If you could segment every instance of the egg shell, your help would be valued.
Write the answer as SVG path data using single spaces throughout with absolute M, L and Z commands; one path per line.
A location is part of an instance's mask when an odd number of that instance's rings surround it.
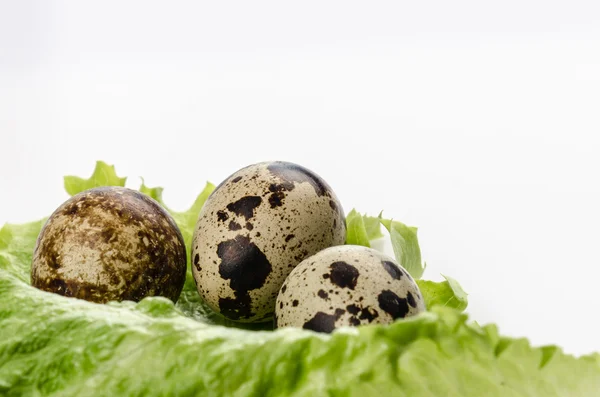
M 373 249 L 360 246 L 347 245 L 325 249 L 301 262 L 288 276 L 279 293 L 276 303 L 275 327 L 298 327 L 328 333 L 342 326 L 355 326 L 369 324 L 388 324 L 397 319 L 415 315 L 425 310 L 424 300 L 416 283 L 406 270 L 390 257 Z
M 272 320 L 277 293 L 289 272 L 303 259 L 325 248 L 345 243 L 346 230 L 343 209 L 335 194 L 322 178 L 304 167 L 289 162 L 265 162 L 252 165 L 237 171 L 220 184 L 207 200 L 199 216 L 194 235 L 192 247 L 192 269 L 199 293 L 213 310 L 234 321 L 247 322 L 258 322 Z
M 186 251 L 182 236 L 172 217 L 153 199 L 137 191 L 120 187 L 102 187 L 88 190 L 74 196 L 61 205 L 49 218 L 41 230 L 34 252 L 31 273 L 31 281 L 33 286 L 43 290 L 99 303 L 126 300 L 138 301 L 147 296 L 164 296 L 176 302 L 182 290 L 186 274 Z

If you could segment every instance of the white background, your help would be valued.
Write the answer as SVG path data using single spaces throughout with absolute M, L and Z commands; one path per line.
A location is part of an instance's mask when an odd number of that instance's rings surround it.
M 0 1 L 0 222 L 23 222 L 46 216 L 67 197 L 62 188 L 63 174 L 89 176 L 98 158 L 110 163 L 135 186 L 143 175 L 149 185 L 164 185 L 166 202 L 179 210 L 189 206 L 207 179 L 217 183 L 243 165 L 271 159 L 294 161 L 314 170 L 331 184 L 346 209 L 386 215 L 419 227 L 423 255 L 429 266 L 426 276 L 438 280 L 440 272 L 457 278 L 469 293 L 471 317 L 482 323 L 496 322 L 504 334 L 529 337 L 535 344 L 555 343 L 576 354 L 599 351 L 600 229 L 599 141 L 600 125 L 600 1 L 389 1 L 218 2 L 28 1 Z

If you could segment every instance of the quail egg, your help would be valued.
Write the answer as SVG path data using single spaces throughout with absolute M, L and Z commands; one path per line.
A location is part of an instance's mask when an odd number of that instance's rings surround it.
M 340 326 L 358 326 L 364 324 L 383 324 L 390 323 L 397 319 L 415 315 L 425 310 L 424 300 L 415 281 L 395 260 L 373 249 L 360 246 L 347 245 L 325 249 L 301 262 L 288 276 L 279 293 L 276 302 L 275 321 L 276 327 L 298 327 L 315 331 L 329 333 Z
M 272 320 L 277 294 L 286 277 L 299 262 L 327 247 L 344 244 L 346 231 L 343 209 L 335 194 L 324 180 L 312 171 L 293 163 L 276 161 L 254 164 L 237 171 L 220 184 L 207 200 L 199 216 L 193 238 L 192 249 L 192 270 L 199 294 L 213 310 L 232 320 L 242 322 L 258 322 Z
M 74 196 L 61 205 L 50 217 L 41 230 L 34 252 L 31 273 L 32 286 L 43 290 L 99 303 L 126 300 L 138 301 L 147 296 L 161 295 L 176 302 L 183 287 L 186 274 L 186 251 L 181 233 L 171 216 L 153 199 L 137 191 L 120 187 L 102 187 L 88 190 Z

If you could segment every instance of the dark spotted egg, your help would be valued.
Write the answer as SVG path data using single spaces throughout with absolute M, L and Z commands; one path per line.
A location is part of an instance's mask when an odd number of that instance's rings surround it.
M 345 244 L 345 217 L 341 206 L 335 194 L 322 178 L 304 167 L 289 162 L 265 162 L 246 167 L 236 172 L 220 184 L 207 200 L 199 216 L 194 235 L 192 247 L 192 270 L 199 294 L 215 311 L 232 320 L 243 322 L 260 322 L 272 319 L 277 294 L 283 282 L 292 269 L 305 258 L 327 247 Z
M 183 287 L 186 274 L 186 251 L 181 233 L 171 216 L 153 199 L 137 191 L 120 187 L 103 187 L 88 190 L 74 196 L 61 205 L 50 217 L 40 232 L 34 252 L 31 273 L 32 286 L 43 290 L 99 303 L 126 300 L 138 301 L 147 296 L 164 296 L 176 302 Z
M 291 272 L 280 290 L 276 303 L 275 322 L 276 327 L 299 327 L 315 331 L 328 333 L 341 326 L 356 326 L 366 324 L 383 324 L 390 323 L 397 319 L 415 315 L 425 310 L 423 298 L 415 281 L 395 260 L 375 250 L 360 246 L 345 245 L 326 249 L 304 260 Z

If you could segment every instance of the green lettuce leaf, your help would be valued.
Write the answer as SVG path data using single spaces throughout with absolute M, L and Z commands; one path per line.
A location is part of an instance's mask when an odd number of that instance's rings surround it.
M 382 237 L 381 224 L 389 230 L 396 260 L 407 269 L 416 280 L 423 295 L 427 307 L 440 306 L 447 306 L 461 311 L 465 310 L 468 304 L 467 294 L 456 280 L 446 276 L 446 281 L 440 282 L 418 280 L 422 275 L 425 269 L 425 265 L 421 265 L 421 255 L 416 234 L 417 228 L 407 226 L 399 222 L 381 218 L 381 212 L 378 217 L 362 215 L 352 208 L 346 219 L 347 229 L 346 244 L 360 245 L 370 247 L 370 241 Z
M 447 280 L 443 282 L 437 282 L 425 280 L 416 280 L 417 283 L 425 301 L 426 307 L 430 309 L 436 306 L 447 306 L 461 311 L 465 310 L 468 304 L 467 293 L 465 292 L 457 281 L 447 276 L 442 276 Z
M 389 233 L 395 257 L 399 264 L 403 267 L 416 279 L 421 278 L 427 265 L 422 262 L 420 249 L 417 236 L 417 228 L 408 226 L 400 222 L 389 219 L 383 219 L 381 213 L 376 217 L 362 215 L 353 209 L 346 215 L 346 223 L 347 229 L 346 244 L 358 245 L 371 247 L 370 241 L 383 237 L 381 230 L 381 224 L 385 227 Z
M 29 282 L 30 278 L 29 274 L 35 242 L 46 219 L 21 225 L 5 224 L 0 230 L 0 269 L 3 269 L 25 282 Z
M 242 330 L 200 323 L 182 315 L 169 300 L 157 297 L 145 299 L 136 305 L 130 302 L 101 305 L 48 293 L 31 288 L 4 270 L 0 270 L 0 366 L 0 395 L 9 396 L 117 396 L 213 395 L 234 396 L 381 396 L 506 397 L 593 397 L 600 389 L 600 355 L 573 358 L 555 347 L 533 348 L 525 339 L 510 339 L 499 336 L 496 327 L 469 324 L 465 315 L 451 309 L 437 306 L 430 312 L 386 326 L 368 326 L 342 329 L 328 336 L 299 329 L 284 329 L 273 332 Z
M 396 259 L 415 279 L 421 278 L 427 265 L 421 263 L 421 254 L 417 236 L 417 228 L 407 226 L 400 222 L 381 218 L 381 222 L 390 234 L 392 245 Z
M 43 224 L 43 220 L 22 225 L 5 225 L 0 232 L 0 396 L 163 396 L 167 395 L 288 396 L 436 396 L 453 397 L 486 396 L 595 397 L 600 387 L 600 354 L 577 358 L 565 354 L 556 346 L 534 348 L 524 339 L 511 339 L 500 336 L 495 325 L 479 326 L 458 311 L 466 305 L 466 295 L 455 280 L 448 277 L 441 283 L 418 280 L 430 311 L 386 326 L 367 326 L 341 329 L 328 336 L 300 329 L 283 329 L 271 332 L 225 327 L 235 325 L 212 312 L 200 301 L 190 274 L 177 305 L 162 297 L 147 298 L 138 303 L 125 302 L 102 305 L 40 291 L 28 285 L 31 259 L 37 236 Z M 191 208 L 183 213 L 171 212 L 189 244 L 198 213 L 214 186 L 208 183 Z M 89 180 L 71 178 L 69 194 L 110 183 L 123 184 L 124 178 L 117 177 L 113 167 L 100 162 L 96 169 L 107 169 L 105 179 L 95 174 Z M 141 190 L 163 204 L 161 188 L 149 188 L 142 184 Z M 377 233 L 375 228 L 361 216 L 368 240 Z
M 96 187 L 105 186 L 125 186 L 126 178 L 121 178 L 117 176 L 114 165 L 109 165 L 99 160 L 91 177 L 92 178 L 86 179 L 74 176 L 66 176 L 64 179 L 64 185 L 65 189 L 71 196 L 83 191 Z
M 163 187 L 158 187 L 150 188 L 145 185 L 142 178 L 142 184 L 139 191 L 146 194 L 154 199 L 170 212 L 180 229 L 184 238 L 189 256 L 189 248 L 190 248 L 194 230 L 198 216 L 207 198 L 208 198 L 215 188 L 214 184 L 207 182 L 205 186 L 192 205 L 187 211 L 181 212 L 177 212 L 170 209 L 166 206 L 162 199 Z
M 347 231 L 346 244 L 355 245 L 360 245 L 370 247 L 370 241 L 384 237 L 384 235 L 381 231 L 381 218 L 362 215 L 353 209 L 346 215 L 346 223 Z
M 375 240 L 384 237 L 384 235 L 381 231 L 381 213 L 378 217 L 373 217 L 364 215 L 363 220 L 369 240 Z
M 359 245 L 363 246 L 370 247 L 369 236 L 365 225 L 363 216 L 354 209 L 347 214 L 346 219 L 346 244 L 353 245 Z

